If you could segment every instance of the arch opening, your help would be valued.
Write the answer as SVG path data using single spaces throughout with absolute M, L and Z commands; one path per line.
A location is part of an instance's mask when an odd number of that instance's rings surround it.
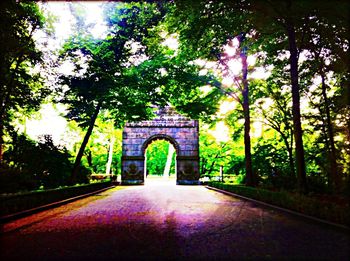
M 144 177 L 146 184 L 153 182 L 163 182 L 167 181 L 175 184 L 176 180 L 177 167 L 176 160 L 176 156 L 177 156 L 175 147 L 168 140 L 162 139 L 154 139 L 148 143 L 144 153 L 144 159 L 145 157 L 144 166 Z

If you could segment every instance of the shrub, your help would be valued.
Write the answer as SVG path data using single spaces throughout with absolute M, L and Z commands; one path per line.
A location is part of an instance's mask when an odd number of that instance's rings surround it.
M 9 193 L 19 191 L 28 191 L 37 189 L 40 185 L 40 183 L 27 173 L 23 173 L 18 169 L 10 168 L 6 166 L 2 166 L 0 169 L 0 192 L 3 193 Z
M 53 188 L 65 185 L 68 185 L 73 164 L 71 160 L 73 158 L 66 149 L 54 145 L 52 138 L 48 135 L 43 136 L 40 141 L 37 143 L 29 139 L 23 134 L 12 133 L 12 143 L 9 149 L 4 154 L 4 161 L 7 167 L 3 168 L 0 179 L 4 181 L 1 192 L 15 192 L 21 190 L 34 190 L 42 186 L 46 189 Z M 79 183 L 88 183 L 88 176 L 90 172 L 82 166 L 76 181 Z

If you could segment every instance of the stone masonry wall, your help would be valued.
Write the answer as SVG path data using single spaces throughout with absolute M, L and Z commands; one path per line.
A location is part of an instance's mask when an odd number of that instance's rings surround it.
M 170 115 L 164 114 L 152 121 L 144 121 L 132 123 L 127 123 L 123 131 L 122 164 L 122 183 L 127 184 L 143 184 L 145 172 L 144 168 L 145 164 L 145 159 L 144 155 L 147 147 L 153 140 L 162 139 L 169 141 L 175 147 L 177 155 L 177 184 L 198 184 L 199 174 L 199 144 L 198 121 L 185 118 L 177 114 Z

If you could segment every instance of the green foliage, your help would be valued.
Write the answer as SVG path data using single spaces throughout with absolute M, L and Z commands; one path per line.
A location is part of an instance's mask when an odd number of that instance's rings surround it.
M 264 124 L 264 128 L 272 129 L 278 142 L 284 144 L 284 150 L 272 142 L 270 148 L 275 148 L 276 164 L 288 164 L 293 177 L 298 176 L 299 189 L 306 190 L 305 170 L 310 177 L 316 175 L 321 182 L 331 184 L 333 191 L 340 192 L 349 176 L 349 149 L 348 121 L 344 120 L 349 114 L 349 72 L 348 67 L 349 29 L 347 25 L 349 5 L 348 1 L 338 1 L 336 5 L 329 2 L 301 1 L 291 1 L 287 3 L 254 1 L 179 1 L 174 2 L 166 19 L 166 25 L 170 32 L 178 35 L 180 42 L 180 54 L 187 59 L 194 59 L 220 60 L 224 44 L 243 32 L 247 35 L 244 48 L 251 54 L 257 54 L 259 64 L 265 66 L 272 65 L 272 74 L 266 81 L 258 82 L 250 81 L 250 101 L 255 104 L 251 107 L 252 117 Z M 314 80 L 322 75 L 326 80 L 326 89 L 318 88 L 315 92 L 310 90 Z M 233 117 L 227 121 L 231 123 L 235 139 L 239 139 L 238 117 Z M 263 148 L 253 147 L 257 158 L 262 157 L 269 152 Z M 255 163 L 258 170 L 268 171 L 273 162 L 263 164 Z M 327 97 L 332 96 L 332 92 L 341 93 L 343 98 L 333 99 Z M 283 169 L 281 176 L 290 176 Z M 300 104 L 304 107 L 299 116 Z M 304 147 L 307 154 L 304 159 Z M 303 139 L 309 143 L 303 144 Z M 225 89 L 226 93 L 232 90 Z
M 184 111 L 190 111 L 188 107 L 197 108 L 197 116 L 202 111 L 209 110 L 202 104 L 208 104 L 209 98 L 211 102 L 215 96 L 211 94 L 207 96 L 200 95 L 196 89 L 203 82 L 195 78 L 194 67 L 174 59 L 165 62 L 164 57 L 161 53 L 154 55 L 143 61 L 133 63 L 132 60 L 142 59 L 141 54 L 147 54 L 147 46 L 142 45 L 150 30 L 160 18 L 155 5 L 132 4 L 118 5 L 114 10 L 109 9 L 109 20 L 110 32 L 104 40 L 96 40 L 88 36 L 83 38 L 78 35 L 73 37 L 65 44 L 63 56 L 76 64 L 75 73 L 82 72 L 82 65 L 78 61 L 85 57 L 86 61 L 85 66 L 86 70 L 78 76 L 63 76 L 61 84 L 69 86 L 69 89 L 64 92 L 62 102 L 68 105 L 69 112 L 66 117 L 80 122 L 83 127 L 89 125 L 91 116 L 97 105 L 101 103 L 101 108 L 110 110 L 118 126 L 127 120 L 132 121 L 146 119 L 152 116 L 152 105 L 165 105 L 166 101 L 177 102 L 170 97 L 177 95 L 178 101 L 175 105 Z M 132 49 L 132 44 L 138 44 L 137 50 Z M 164 68 L 167 72 L 165 76 L 160 71 Z
M 125 120 L 139 120 L 149 118 L 152 114 L 152 110 L 150 106 L 160 100 L 159 95 L 154 89 L 154 85 L 147 85 L 136 79 L 134 67 L 130 63 L 129 59 L 136 59 L 143 52 L 142 48 L 135 51 L 132 49 L 131 42 L 140 43 L 146 34 L 148 26 L 151 26 L 153 22 L 151 18 L 139 19 L 134 19 L 137 17 L 142 17 L 143 12 L 147 13 L 147 7 L 137 5 L 117 5 L 111 14 L 109 22 L 110 31 L 106 38 L 101 40 L 93 39 L 90 35 L 82 36 L 78 34 L 73 36 L 66 43 L 62 52 L 62 57 L 73 62 L 75 66 L 75 76 L 61 76 L 61 84 L 69 86 L 69 89 L 64 92 L 64 98 L 60 101 L 68 105 L 69 112 L 66 116 L 70 119 L 80 122 L 81 126 L 88 126 L 92 115 L 96 108 L 97 104 L 100 104 L 101 108 L 110 110 L 114 117 L 117 126 L 121 126 Z M 85 64 L 77 61 L 85 59 Z
M 200 132 L 200 138 L 199 142 L 201 157 L 200 164 L 201 176 L 206 177 L 218 176 L 220 170 L 220 166 L 223 166 L 225 172 L 229 166 L 231 166 L 232 159 L 234 158 L 233 154 L 233 145 L 231 141 L 225 142 L 217 142 L 214 136 L 204 131 Z
M 232 155 L 232 158 L 227 167 L 227 173 L 232 173 L 237 176 L 240 175 L 244 175 L 245 177 L 245 165 L 244 156 L 242 155 Z
M 233 141 L 237 142 L 243 135 L 244 126 L 242 123 L 243 118 L 242 111 L 242 110 L 236 107 L 237 108 L 233 108 L 227 115 L 226 114 L 223 120 L 230 128 L 231 132 L 231 137 Z
M 48 96 L 48 89 L 44 85 L 40 73 L 33 70 L 34 66 L 42 62 L 42 52 L 38 50 L 33 38 L 33 35 L 38 29 L 43 28 L 45 20 L 36 3 L 28 1 L 20 1 L 10 0 L 0 2 L 0 105 L 0 164 L 2 157 L 3 138 L 6 130 L 8 133 L 10 126 L 16 112 L 27 113 L 33 110 L 38 110 L 44 97 Z
M 33 176 L 28 173 L 23 172 L 19 169 L 13 168 L 7 166 L 3 166 L 0 170 L 0 192 L 3 193 L 12 193 L 20 191 L 28 191 L 38 189 L 40 185 L 40 182 L 33 178 Z
M 105 111 L 98 117 L 94 131 L 91 136 L 87 145 L 82 162 L 83 165 L 91 170 L 93 173 L 102 174 L 106 173 L 106 167 L 108 159 L 108 155 L 111 144 L 112 139 L 114 140 L 113 147 L 113 156 L 112 160 L 111 173 L 117 174 L 120 170 L 121 166 L 120 162 L 122 151 L 121 152 L 122 130 L 120 129 L 115 129 L 114 125 L 113 120 L 108 118 L 108 112 Z
M 75 65 L 74 74 L 61 76 L 61 85 L 69 88 L 63 88 L 61 102 L 67 105 L 68 109 L 67 118 L 79 122 L 80 126 L 88 128 L 76 158 L 72 174 L 72 180 L 77 172 L 76 168 L 79 165 L 99 113 L 104 110 L 108 111 L 116 126 L 120 127 L 127 121 L 138 121 L 148 119 L 153 116 L 153 106 L 164 106 L 171 102 L 180 112 L 184 112 L 195 118 L 201 117 L 205 118 L 216 111 L 217 107 L 215 102 L 221 97 L 217 92 L 213 91 L 206 95 L 200 92 L 199 88 L 205 83 L 206 77 L 199 77 L 199 70 L 197 66 L 192 65 L 177 58 L 170 59 L 166 48 L 159 48 L 160 52 L 154 53 L 148 49 L 149 37 L 154 38 L 161 46 L 161 38 L 149 33 L 163 18 L 162 5 L 137 3 L 110 5 L 105 10 L 109 27 L 109 31 L 105 39 L 97 40 L 88 35 L 76 34 L 67 41 L 62 51 L 61 58 L 70 61 Z M 77 20 L 77 28 L 83 25 L 78 12 L 76 12 Z M 91 159 L 91 152 L 87 152 Z M 90 167 L 92 163 L 88 160 Z
M 285 189 L 296 189 L 296 178 L 291 170 L 289 166 L 288 159 L 287 151 L 281 146 L 281 142 L 275 139 L 273 140 L 264 140 L 259 141 L 254 150 L 253 157 L 253 162 L 254 170 L 258 172 L 258 176 L 260 177 L 260 185 L 263 186 L 272 188 Z
M 2 187 L 3 191 L 13 192 L 17 190 L 31 190 L 38 189 L 41 185 L 45 188 L 52 188 L 68 184 L 68 180 L 72 167 L 71 156 L 65 148 L 60 148 L 54 145 L 51 136 L 44 136 L 41 141 L 37 143 L 29 139 L 24 134 L 18 135 L 12 132 L 12 138 L 11 147 L 4 153 L 4 161 L 8 167 L 3 170 L 1 177 L 9 181 L 5 183 L 0 183 L 5 186 Z M 84 183 L 88 182 L 87 176 L 90 174 L 85 168 L 80 168 L 80 174 L 77 180 L 80 183 Z

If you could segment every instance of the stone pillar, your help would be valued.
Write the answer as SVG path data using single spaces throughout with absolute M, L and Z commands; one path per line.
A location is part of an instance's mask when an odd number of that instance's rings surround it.
M 122 160 L 122 169 L 121 178 L 122 184 L 127 185 L 136 184 L 134 185 L 144 184 L 144 163 L 145 159 L 142 153 L 141 148 L 142 139 L 139 138 L 140 133 L 136 132 L 136 134 L 133 129 L 126 127 L 123 132 Z
M 197 156 L 177 156 L 177 179 L 176 183 L 180 185 L 190 185 L 199 184 L 199 157 Z
M 140 184 L 144 184 L 144 170 L 145 158 L 142 156 L 123 156 L 122 159 L 122 172 L 121 177 L 122 183 L 123 185 Z

